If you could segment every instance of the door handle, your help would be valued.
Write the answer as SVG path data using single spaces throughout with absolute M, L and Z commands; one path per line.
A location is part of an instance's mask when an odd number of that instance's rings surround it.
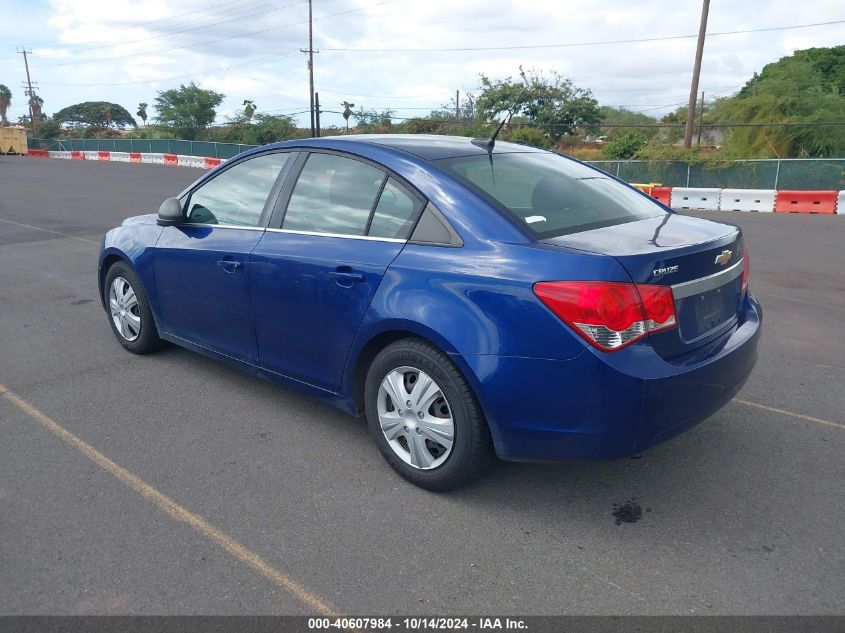
M 241 262 L 235 261 L 231 259 L 224 259 L 217 261 L 217 265 L 222 268 L 227 272 L 232 273 L 242 267 Z
M 339 285 L 349 287 L 356 282 L 364 282 L 365 278 L 362 273 L 354 272 L 350 267 L 338 267 L 338 270 L 328 272 L 329 277 L 333 278 Z

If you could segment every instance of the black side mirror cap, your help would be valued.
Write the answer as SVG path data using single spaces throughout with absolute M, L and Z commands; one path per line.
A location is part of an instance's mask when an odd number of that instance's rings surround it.
M 172 197 L 165 200 L 161 205 L 158 212 L 157 224 L 160 226 L 174 226 L 183 223 L 185 219 L 181 202 L 178 198 Z

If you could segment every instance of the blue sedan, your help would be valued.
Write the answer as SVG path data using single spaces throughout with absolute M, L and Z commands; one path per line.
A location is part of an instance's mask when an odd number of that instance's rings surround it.
M 133 217 L 106 234 L 98 262 L 101 297 L 117 341 L 132 353 L 149 353 L 168 341 L 314 395 L 354 415 L 365 415 L 373 440 L 390 465 L 407 480 L 430 490 L 448 490 L 477 477 L 494 456 L 510 460 L 605 460 L 634 455 L 697 424 L 726 404 L 744 384 L 756 361 L 763 312 L 748 289 L 749 258 L 740 228 L 678 214 L 602 171 L 557 154 L 510 143 L 485 144 L 454 137 L 382 135 L 301 140 L 268 145 L 236 156 L 163 203 L 158 213 Z

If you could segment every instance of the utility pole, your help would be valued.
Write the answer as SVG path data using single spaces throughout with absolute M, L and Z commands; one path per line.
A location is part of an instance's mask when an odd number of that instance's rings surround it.
M 315 117 L 314 83 L 313 64 L 313 54 L 320 51 L 313 51 L 312 0 L 308 0 L 308 49 L 300 49 L 300 52 L 307 53 L 308 57 L 309 83 L 310 120 L 311 132 L 312 137 L 316 136 Z
M 315 91 L 314 95 L 315 103 L 315 111 L 316 133 L 316 137 L 320 137 L 321 133 L 320 124 L 320 112 L 319 93 Z
M 460 91 L 456 89 L 455 110 L 455 118 L 458 119 L 460 118 Z
M 700 26 L 693 72 L 685 131 L 684 142 L 684 147 L 688 149 L 691 148 L 692 137 L 695 118 L 695 111 L 703 52 L 709 8 L 709 0 L 703 0 Z
M 698 132 L 697 145 L 701 145 L 702 134 L 703 126 L 704 102 L 704 97 L 705 93 L 702 89 L 701 98 L 701 102 L 699 114 L 699 121 Z
M 33 99 L 34 95 L 28 64 L 27 55 L 32 53 L 32 51 L 28 51 L 25 49 L 18 50 L 17 52 L 23 55 L 25 65 L 27 81 L 27 86 L 26 93 L 29 98 L 28 100 L 30 113 L 30 119 L 33 137 L 37 137 L 36 131 L 37 129 L 37 121 L 33 105 Z

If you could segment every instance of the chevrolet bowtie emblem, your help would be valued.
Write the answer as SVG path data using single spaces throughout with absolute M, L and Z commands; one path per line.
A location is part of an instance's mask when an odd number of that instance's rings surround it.
M 731 260 L 732 256 L 732 250 L 725 250 L 715 257 L 715 264 L 725 265 Z

